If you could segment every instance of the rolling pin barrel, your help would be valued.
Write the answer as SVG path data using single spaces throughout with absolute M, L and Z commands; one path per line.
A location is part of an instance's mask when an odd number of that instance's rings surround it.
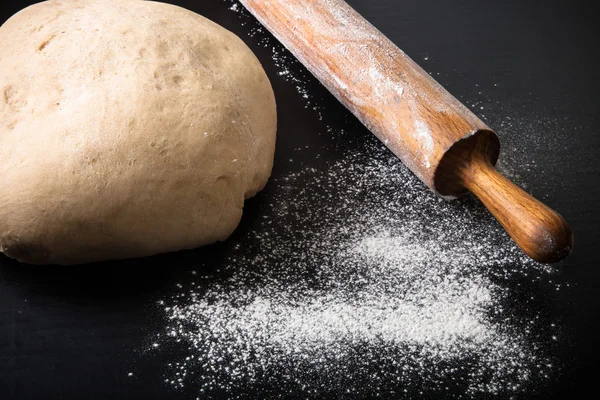
M 558 261 L 568 254 L 572 246 L 572 232 L 562 217 L 527 194 L 498 173 L 493 167 L 499 155 L 499 140 L 492 130 L 379 31 L 342 0 L 241 0 L 242 4 L 317 77 L 320 82 L 338 99 L 430 188 L 441 196 L 454 197 L 471 191 L 481 199 L 522 249 L 534 259 L 545 262 Z

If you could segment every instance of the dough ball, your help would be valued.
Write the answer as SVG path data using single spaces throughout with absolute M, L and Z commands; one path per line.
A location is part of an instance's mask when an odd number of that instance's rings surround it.
M 272 170 L 276 129 L 276 114 L 273 90 L 257 58 L 237 36 L 201 16 L 173 5 L 137 0 L 54 0 L 32 5 L 13 16 L 0 29 L 0 250 L 10 257 L 31 264 L 70 264 L 144 256 L 197 247 L 226 239 L 240 222 L 244 200 L 263 188 Z

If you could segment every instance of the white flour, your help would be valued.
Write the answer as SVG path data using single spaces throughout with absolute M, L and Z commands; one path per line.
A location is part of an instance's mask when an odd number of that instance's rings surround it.
M 515 392 L 547 375 L 552 366 L 527 332 L 538 324 L 535 315 L 525 322 L 515 320 L 504 304 L 507 295 L 506 281 L 527 274 L 540 281 L 550 270 L 525 258 L 483 208 L 470 202 L 441 203 L 394 157 L 373 146 L 320 169 L 309 168 L 273 182 L 275 194 L 271 204 L 238 243 L 232 243 L 219 272 L 202 277 L 191 275 L 191 282 L 181 286 L 180 294 L 160 302 L 169 324 L 152 340 L 156 345 L 182 343 L 187 347 L 186 358 L 172 364 L 167 382 L 175 386 L 198 385 L 198 392 L 209 395 L 215 391 L 256 390 L 258 398 L 276 393 L 260 388 L 268 384 L 317 397 L 343 390 L 357 397 L 367 397 L 374 391 L 385 397 L 406 389 L 408 396 L 419 391 L 437 392 L 441 383 L 450 380 L 466 394 Z
M 558 338 L 558 328 L 527 309 L 526 301 L 516 313 L 512 289 L 516 280 L 549 286 L 552 270 L 525 257 L 483 207 L 470 198 L 447 204 L 436 197 L 397 159 L 374 140 L 367 140 L 363 148 L 344 154 L 338 161 L 300 170 L 272 180 L 268 187 L 270 202 L 254 221 L 248 222 L 241 235 L 229 241 L 225 259 L 207 263 L 191 272 L 189 281 L 178 284 L 179 293 L 158 302 L 167 323 L 147 344 L 151 351 L 178 348 L 168 369 L 165 382 L 175 387 L 193 387 L 200 398 L 246 393 L 248 398 L 282 397 L 286 393 L 295 393 L 295 397 L 412 398 L 427 395 L 435 398 L 459 392 L 458 397 L 498 395 L 509 397 L 541 383 L 556 369 L 544 349 L 547 344 L 531 332 L 543 332 L 549 342 Z M 286 62 L 293 59 L 279 46 L 273 45 L 273 57 L 281 76 L 296 87 L 304 99 L 310 100 L 304 82 Z M 329 135 L 344 137 L 343 130 L 326 127 Z M 230 9 L 243 14 L 243 8 L 234 4 Z

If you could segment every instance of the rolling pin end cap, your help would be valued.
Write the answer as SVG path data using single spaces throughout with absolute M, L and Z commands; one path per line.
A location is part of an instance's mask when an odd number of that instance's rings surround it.
M 557 212 L 553 217 L 547 220 L 535 230 L 535 236 L 530 239 L 532 246 L 528 246 L 523 249 L 525 253 L 535 260 L 544 263 L 552 263 L 559 262 L 571 253 L 574 243 L 574 236 L 572 230 L 566 222 Z

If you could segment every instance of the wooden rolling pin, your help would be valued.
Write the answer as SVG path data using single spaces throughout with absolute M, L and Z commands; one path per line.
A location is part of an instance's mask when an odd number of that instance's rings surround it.
M 495 133 L 379 31 L 342 0 L 241 0 L 242 4 L 315 75 L 324 86 L 334 95 L 429 187 L 444 198 L 452 198 L 471 191 L 482 201 L 526 254 L 541 262 L 557 262 L 569 254 L 573 243 L 573 237 L 570 227 L 560 215 L 525 192 L 493 168 L 498 158 L 500 145 Z

